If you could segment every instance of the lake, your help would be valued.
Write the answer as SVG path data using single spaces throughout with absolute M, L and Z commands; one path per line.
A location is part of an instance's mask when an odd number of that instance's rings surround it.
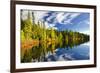
M 85 43 L 75 44 L 71 44 L 70 46 L 63 43 L 58 44 L 52 43 L 45 43 L 39 44 L 36 46 L 34 46 L 31 48 L 23 51 L 25 52 L 21 54 L 22 56 L 21 57 L 21 61 L 22 63 L 31 62 L 43 62 L 58 61 L 65 61 L 80 60 L 88 60 L 90 56 L 89 53 L 90 45 L 89 47 L 89 42 L 83 42 Z
M 44 61 L 60 61 L 73 60 L 85 60 L 89 59 L 89 41 L 88 43 L 80 44 L 82 45 L 75 46 L 72 48 L 68 47 L 62 48 L 58 48 L 56 49 L 54 54 L 50 54 L 52 53 L 48 54 L 47 55 Z

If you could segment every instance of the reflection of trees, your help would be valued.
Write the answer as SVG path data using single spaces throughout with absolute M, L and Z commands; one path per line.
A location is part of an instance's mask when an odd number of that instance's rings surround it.
M 66 49 L 70 48 L 74 48 L 73 47 L 81 44 L 86 42 L 88 41 L 80 41 L 76 40 L 78 41 L 69 39 L 68 41 L 63 41 L 56 43 L 52 42 L 54 43 L 50 42 L 46 43 L 47 42 L 43 43 L 40 43 L 40 44 L 36 46 L 37 45 L 34 46 L 30 49 L 25 50 L 22 58 L 21 57 L 21 62 L 40 62 L 45 61 L 48 54 L 54 54 L 56 49 L 59 48 L 68 48 Z

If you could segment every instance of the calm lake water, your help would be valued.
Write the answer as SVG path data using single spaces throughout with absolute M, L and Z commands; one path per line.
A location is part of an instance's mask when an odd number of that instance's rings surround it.
M 41 46 L 41 44 L 38 46 L 33 46 L 32 48 L 25 51 L 23 57 L 21 58 L 21 62 L 41 62 L 56 61 L 64 61 L 79 60 L 88 60 L 90 56 L 89 55 L 89 51 L 90 47 L 89 49 L 90 45 L 89 47 L 89 42 L 87 42 L 77 45 L 67 46 L 69 45 L 63 46 L 52 44 L 46 45 L 48 44 L 42 44 Z
M 75 46 L 72 48 L 68 47 L 62 48 L 58 48 L 56 49 L 54 54 L 47 54 L 46 59 L 45 57 L 44 61 L 60 61 L 73 60 L 85 60 L 89 59 L 89 41 L 88 43 L 80 44 L 82 45 Z

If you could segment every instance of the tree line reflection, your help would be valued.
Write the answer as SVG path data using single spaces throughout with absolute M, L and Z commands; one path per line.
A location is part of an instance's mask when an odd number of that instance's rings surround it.
M 69 41 L 67 42 L 63 41 L 58 43 L 59 42 L 47 42 L 49 43 L 46 42 L 42 43 L 42 42 L 37 44 L 36 46 L 36 44 L 34 45 L 30 48 L 25 49 L 21 49 L 21 61 L 22 63 L 33 62 L 44 62 L 48 55 L 53 54 L 51 55 L 55 54 L 55 50 L 59 48 L 62 49 L 63 48 L 67 49 L 71 49 L 75 46 L 79 46 L 81 44 L 89 41 L 90 40 L 78 41 L 73 41 L 69 39 Z

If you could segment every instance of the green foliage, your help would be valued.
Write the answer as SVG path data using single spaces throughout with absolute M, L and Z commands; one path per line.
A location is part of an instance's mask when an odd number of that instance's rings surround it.
M 29 40 L 32 35 L 32 24 L 30 20 L 31 19 L 26 19 L 28 20 L 22 21 L 24 23 L 20 25 L 23 25 L 21 29 L 24 33 L 25 38 Z
M 27 49 L 22 57 L 21 63 L 22 62 L 30 62 L 32 59 L 32 51 L 28 50 Z
M 23 30 L 21 30 L 21 41 L 24 41 L 25 40 L 25 36 Z
M 68 43 L 68 35 L 66 35 L 65 38 L 65 42 Z
M 60 32 L 58 36 L 58 41 L 61 42 L 63 41 L 63 36 L 61 32 Z
M 53 28 L 51 28 L 51 38 L 54 39 L 55 39 L 55 32 Z
M 46 29 L 45 22 L 43 21 L 37 21 L 39 22 L 35 23 L 35 17 L 33 11 L 31 15 L 29 11 L 27 18 L 28 17 L 29 18 L 25 20 L 21 20 L 21 39 L 22 41 L 27 40 L 33 40 L 34 39 L 45 42 L 55 41 L 56 42 L 60 42 L 64 41 L 66 43 L 73 42 L 78 44 L 80 42 L 88 41 L 89 39 L 89 35 L 83 34 L 78 32 L 74 32 L 70 30 L 68 31 L 69 30 L 62 31 L 58 31 L 52 28 L 50 29 Z

